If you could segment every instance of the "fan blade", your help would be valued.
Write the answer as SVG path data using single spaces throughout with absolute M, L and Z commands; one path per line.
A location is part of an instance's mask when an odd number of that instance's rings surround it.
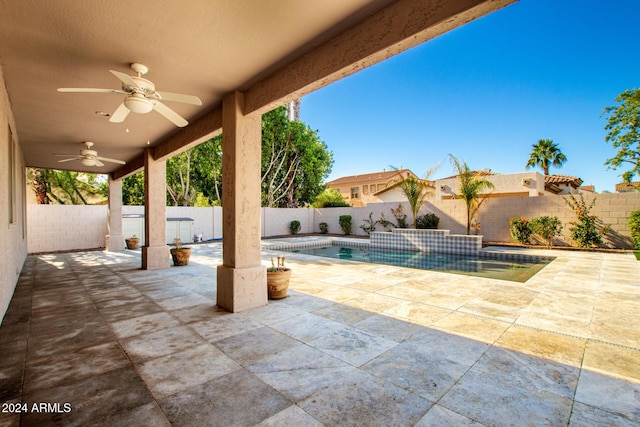
M 97 159 L 98 158 L 94 159 L 94 165 L 100 167 L 104 166 L 104 163 L 103 163 L 99 160 Z
M 155 110 L 169 120 L 173 122 L 176 126 L 181 127 L 187 126 L 188 122 L 174 111 L 162 103 L 158 101 L 154 101 L 154 110 Z
M 108 162 L 115 163 L 123 165 L 127 164 L 125 163 L 127 162 L 115 159 L 107 158 L 99 156 L 96 157 L 96 160 L 100 160 Z
M 112 74 L 118 78 L 125 86 L 130 86 L 135 88 L 139 88 L 139 85 L 128 75 L 124 73 L 112 70 L 109 70 Z
M 160 92 L 156 91 L 156 95 L 157 93 L 163 101 L 171 101 L 185 103 L 195 105 L 202 105 L 202 101 L 198 97 L 194 96 L 168 92 Z
M 118 89 L 112 89 L 90 88 L 58 88 L 56 91 L 66 93 L 106 93 L 127 94 L 123 91 Z
M 82 159 L 82 156 L 75 156 L 77 157 L 73 157 L 65 159 L 60 160 L 57 162 L 63 163 L 61 162 L 66 162 L 75 160 L 79 160 Z
M 130 112 L 123 102 L 120 105 L 112 115 L 109 121 L 113 123 L 120 123 L 124 121 Z

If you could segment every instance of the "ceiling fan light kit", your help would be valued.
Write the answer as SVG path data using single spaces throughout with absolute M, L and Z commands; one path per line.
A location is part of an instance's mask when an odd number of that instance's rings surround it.
M 130 111 L 135 113 L 144 114 L 148 113 L 153 110 L 153 103 L 140 94 L 135 94 L 127 97 L 124 101 L 124 104 Z

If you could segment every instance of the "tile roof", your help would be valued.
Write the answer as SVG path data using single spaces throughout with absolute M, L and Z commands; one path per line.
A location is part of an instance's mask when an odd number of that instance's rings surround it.
M 388 180 L 395 177 L 400 173 L 409 172 L 413 175 L 416 175 L 408 169 L 400 169 L 396 170 L 378 172 L 341 177 L 332 181 L 328 182 L 328 185 L 338 185 L 346 183 L 358 182 L 367 181 L 371 181 Z
M 487 170 L 479 170 L 471 171 L 473 177 L 481 177 L 493 175 L 500 175 L 498 174 L 493 172 L 489 169 Z M 437 180 L 442 180 L 455 179 L 459 177 L 458 173 L 455 175 L 439 179 Z
M 635 191 L 639 191 L 640 189 L 640 181 L 636 182 L 626 183 L 620 183 L 616 184 L 615 189 L 616 192 Z
M 545 176 L 545 185 L 556 184 L 564 184 L 573 186 L 574 188 L 578 188 L 583 182 L 581 178 L 577 177 L 564 175 L 555 174 L 553 175 L 549 175 Z

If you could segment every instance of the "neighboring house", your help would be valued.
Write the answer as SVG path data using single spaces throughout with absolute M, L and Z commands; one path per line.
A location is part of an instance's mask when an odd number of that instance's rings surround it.
M 620 183 L 616 184 L 615 189 L 616 193 L 635 192 L 636 192 L 640 191 L 640 182 L 632 182 L 630 183 Z
M 562 175 L 554 175 L 544 176 L 537 172 L 527 172 L 511 174 L 497 174 L 490 171 L 474 171 L 473 173 L 493 183 L 495 188 L 491 190 L 488 197 L 492 198 L 501 197 L 534 197 L 543 196 L 546 194 L 564 194 L 577 193 L 581 191 L 588 191 L 593 192 L 593 189 L 586 188 L 580 189 L 582 182 L 581 178 Z M 453 199 L 458 191 L 459 185 L 459 180 L 457 175 L 449 177 L 435 180 L 436 199 Z
M 397 182 L 373 194 L 377 197 L 379 202 L 387 203 L 388 202 L 407 202 L 407 197 L 400 187 L 400 182 Z M 433 197 L 435 193 L 435 182 L 430 180 L 426 189 L 427 199 Z
M 411 175 L 415 177 L 415 174 L 408 169 L 401 169 L 397 170 L 385 171 L 365 174 L 342 177 L 327 183 L 327 188 L 337 190 L 351 204 L 355 207 L 360 207 L 365 206 L 369 203 L 374 203 L 384 201 L 377 196 L 385 189 L 391 187 L 397 183 L 401 176 L 405 178 Z M 397 201 L 395 200 L 384 200 L 387 201 Z

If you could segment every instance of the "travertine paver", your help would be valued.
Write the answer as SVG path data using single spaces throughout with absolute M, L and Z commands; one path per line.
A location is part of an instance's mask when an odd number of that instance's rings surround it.
M 572 425 L 638 425 L 640 421 L 640 263 L 630 255 L 581 252 L 538 251 L 558 258 L 527 282 L 519 283 L 286 254 L 293 271 L 289 297 L 254 310 L 232 314 L 216 308 L 216 267 L 221 261 L 221 244 L 194 245 L 190 266 L 157 271 L 141 271 L 139 251 L 54 254 L 28 257 L 11 304 L 0 328 L 0 400 L 5 411 L 0 413 L 0 425 L 296 425 Z M 71 411 L 16 413 L 17 403 L 69 403 Z M 265 265 L 274 253 L 264 252 Z

